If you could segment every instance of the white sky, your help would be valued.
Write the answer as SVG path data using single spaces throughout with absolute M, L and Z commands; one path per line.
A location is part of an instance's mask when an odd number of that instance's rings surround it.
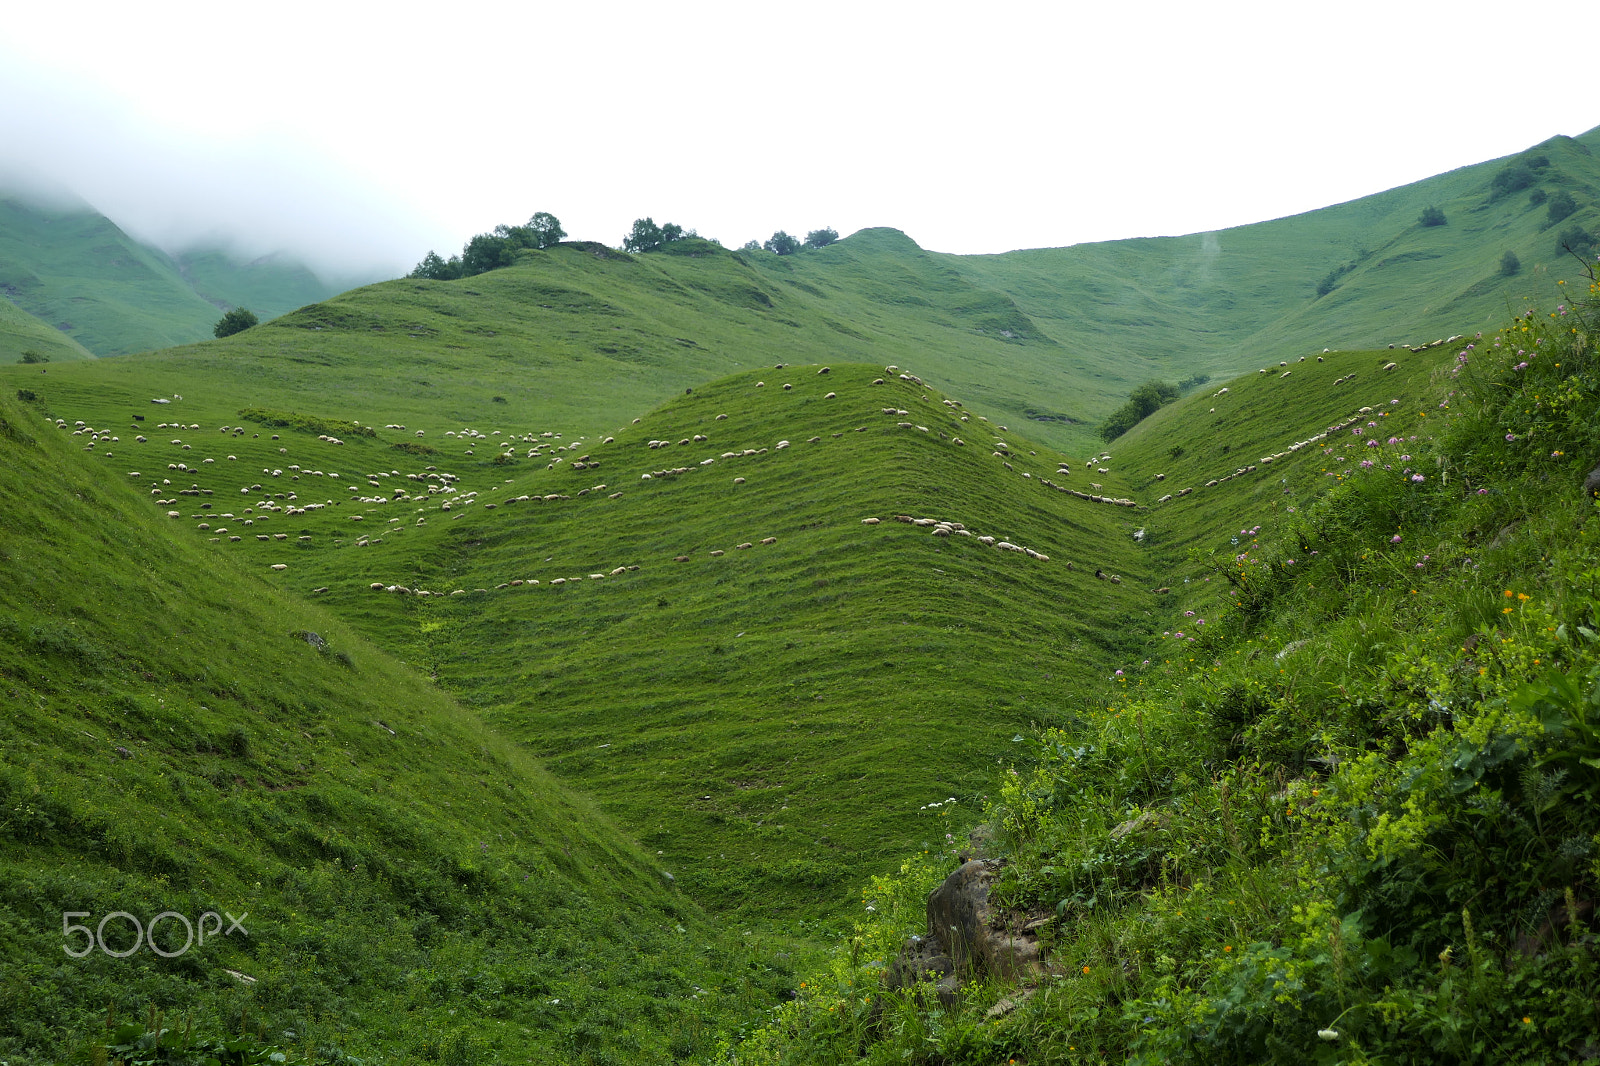
M 327 270 L 403 273 L 431 247 L 449 255 L 474 233 L 551 210 L 574 238 L 618 244 L 636 216 L 675 222 L 734 246 L 782 230 L 896 226 L 930 249 L 968 253 L 1207 230 L 1292 214 L 1378 191 L 1600 125 L 1600 102 L 1568 43 L 1600 39 L 1600 5 L 1439 2 L 1053 2 L 608 2 L 204 2 L 56 0 L 7 6 L 0 29 L 0 167 L 70 187 L 135 234 L 171 247 L 219 235 L 252 252 L 292 250 Z

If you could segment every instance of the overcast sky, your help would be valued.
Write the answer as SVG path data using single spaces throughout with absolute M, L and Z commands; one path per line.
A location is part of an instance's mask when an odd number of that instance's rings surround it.
M 219 237 L 249 252 L 294 251 L 325 270 L 401 274 L 432 247 L 447 255 L 474 233 L 550 210 L 574 237 L 618 244 L 636 216 L 675 222 L 732 245 L 786 231 L 894 225 L 935 250 L 972 253 L 1224 228 L 1341 202 L 1600 125 L 1600 102 L 1567 43 L 1600 40 L 1600 4 L 1524 5 L 1359 0 L 1344 3 L 994 2 L 651 2 L 264 3 L 55 1 L 7 7 L 0 40 L 0 169 L 73 190 L 135 234 L 171 248 Z

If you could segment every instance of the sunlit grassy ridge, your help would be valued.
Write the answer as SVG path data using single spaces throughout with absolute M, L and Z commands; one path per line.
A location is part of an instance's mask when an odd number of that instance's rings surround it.
M 702 1045 L 715 1025 L 771 998 L 778 963 L 748 942 L 729 955 L 700 911 L 588 801 L 563 788 L 516 746 L 324 609 L 271 588 L 256 560 L 229 559 L 190 537 L 172 537 L 168 521 L 130 490 L 122 464 L 68 448 L 78 440 L 24 405 L 0 398 L 0 789 L 0 1048 L 9 1063 L 57 1062 L 113 1014 L 125 1020 L 159 1008 L 177 1028 L 257 1032 L 311 1060 L 314 1047 L 397 1061 L 587 1054 L 659 1061 Z M 206 910 L 242 915 L 247 934 L 213 939 L 168 961 L 145 949 L 127 958 L 65 956 L 63 912 L 88 912 L 91 929 L 114 910 L 146 922 L 168 909 L 195 921 Z M 104 933 L 117 951 L 132 942 L 132 926 L 115 918 Z M 169 918 L 157 942 L 176 952 L 185 937 Z

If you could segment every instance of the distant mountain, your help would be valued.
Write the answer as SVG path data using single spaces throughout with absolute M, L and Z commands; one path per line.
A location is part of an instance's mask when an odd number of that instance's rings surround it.
M 122 354 L 205 340 L 223 310 L 246 305 L 265 320 L 335 294 L 339 287 L 323 281 L 302 264 L 275 255 L 244 262 L 218 249 L 196 249 L 174 256 L 135 240 L 90 206 L 42 206 L 16 195 L 0 195 L 0 293 L 9 303 L 0 303 L 0 362 L 18 361 L 30 349 L 54 360 Z M 33 321 L 31 325 L 16 315 L 14 309 Z

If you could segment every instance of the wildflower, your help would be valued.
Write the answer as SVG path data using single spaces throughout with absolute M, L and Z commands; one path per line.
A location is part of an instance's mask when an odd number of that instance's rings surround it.
M 1531 1025 L 1531 1018 L 1527 1016 L 1523 1016 L 1522 1020 L 1523 1024 L 1527 1025 Z
M 1515 434 L 1509 433 L 1505 435 L 1505 441 L 1511 442 L 1516 440 Z
M 1393 399 L 1389 402 L 1391 406 L 1398 405 L 1400 401 L 1397 399 Z
M 1488 495 L 1489 490 L 1485 488 L 1480 488 L 1477 492 L 1478 495 Z
M 1402 536 L 1399 534 L 1395 534 L 1391 539 L 1391 543 L 1397 544 L 1402 542 Z
M 1195 613 L 1193 610 L 1187 610 L 1185 613 L 1185 617 L 1194 617 Z
M 1233 949 L 1231 945 L 1225 945 L 1222 950 L 1226 953 L 1231 953 Z
M 1120 669 L 1117 669 L 1114 676 L 1119 678 L 1124 676 L 1124 671 Z
M 1419 483 L 1425 480 L 1424 476 L 1420 474 L 1413 474 L 1411 477 L 1411 481 L 1415 483 Z
M 1551 457 L 1554 459 L 1558 459 L 1564 455 L 1564 452 L 1558 450 L 1551 452 Z
M 1319 1038 L 1325 1041 L 1337 1041 L 1340 1036 L 1338 1031 L 1331 1028 L 1318 1030 L 1317 1034 Z
M 1503 592 L 1504 597 L 1508 599 L 1513 598 L 1514 594 L 1512 590 L 1507 589 Z
M 1085 964 L 1082 968 L 1082 973 L 1087 976 L 1091 971 L 1091 967 Z
M 1370 468 L 1375 465 L 1373 461 L 1369 460 L 1362 460 L 1359 465 L 1362 469 Z

